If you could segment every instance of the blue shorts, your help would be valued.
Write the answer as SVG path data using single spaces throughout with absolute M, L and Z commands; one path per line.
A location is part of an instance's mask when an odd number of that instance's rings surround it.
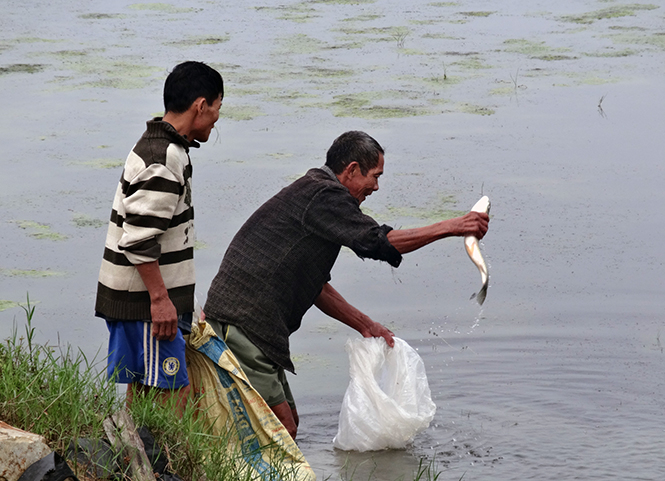
M 151 335 L 152 323 L 144 321 L 107 321 L 107 325 L 110 335 L 107 373 L 109 378 L 117 383 L 140 383 L 148 386 L 166 389 L 177 389 L 189 385 L 185 358 L 185 341 L 180 327 L 174 341 L 158 341 Z

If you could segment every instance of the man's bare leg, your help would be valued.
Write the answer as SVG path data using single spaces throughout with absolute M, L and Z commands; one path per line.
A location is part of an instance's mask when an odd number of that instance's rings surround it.
M 126 405 L 129 410 L 135 397 L 139 395 L 144 395 L 154 389 L 157 390 L 157 398 L 162 405 L 170 405 L 172 398 L 175 398 L 175 402 L 176 412 L 179 417 L 182 417 L 186 406 L 190 391 L 190 384 L 181 388 L 173 390 L 169 389 L 163 389 L 147 386 L 140 383 L 131 383 L 127 385 L 126 400 Z
M 289 405 L 287 401 L 285 401 L 277 405 L 271 407 L 271 409 L 277 417 L 282 423 L 284 425 L 288 432 L 294 440 L 296 439 L 298 423 L 299 421 L 298 415 L 296 409 L 292 409 Z

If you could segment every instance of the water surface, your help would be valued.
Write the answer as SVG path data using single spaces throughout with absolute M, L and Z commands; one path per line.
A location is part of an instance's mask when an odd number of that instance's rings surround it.
M 150 117 L 160 113 L 162 82 L 171 66 L 188 59 L 203 60 L 220 69 L 227 85 L 222 115 L 210 142 L 192 153 L 199 248 L 196 253 L 199 297 L 204 297 L 230 239 L 247 217 L 266 199 L 313 166 L 321 165 L 331 140 L 348 129 L 366 130 L 386 148 L 386 171 L 379 190 L 363 206 L 380 221 L 400 228 L 423 225 L 467 209 L 484 193 L 492 199 L 492 227 L 482 246 L 490 266 L 490 289 L 483 309 L 468 299 L 481 283 L 458 238 L 445 240 L 406 256 L 399 270 L 343 252 L 333 272 L 333 285 L 352 303 L 420 350 L 438 410 L 432 426 L 405 451 L 351 454 L 332 449 L 340 405 L 348 380 L 345 339 L 356 334 L 312 309 L 291 342 L 299 374 L 291 379 L 301 414 L 300 446 L 321 479 L 408 479 L 422 457 L 435 460 L 445 480 L 592 479 L 653 480 L 664 478 L 663 297 L 663 203 L 665 5 L 661 2 L 626 4 L 612 1 L 514 2 L 281 1 L 245 2 L 192 1 L 155 3 L 54 1 L 47 5 L 7 0 L 0 24 L 0 158 L 3 188 L 0 192 L 0 335 L 9 335 L 14 322 L 22 330 L 24 314 L 13 303 L 24 302 L 27 291 L 37 304 L 35 324 L 40 342 L 69 343 L 89 354 L 106 351 L 107 331 L 93 313 L 95 286 L 112 196 L 126 155 Z

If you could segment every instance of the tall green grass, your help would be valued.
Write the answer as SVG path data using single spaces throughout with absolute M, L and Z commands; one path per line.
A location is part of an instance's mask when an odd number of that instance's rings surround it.
M 35 308 L 28 299 L 27 304 L 22 306 L 26 313 L 27 321 L 24 333 L 20 335 L 15 325 L 10 337 L 0 344 L 0 419 L 16 427 L 44 436 L 51 447 L 63 453 L 70 441 L 83 437 L 101 437 L 103 433 L 102 420 L 120 407 L 115 386 L 105 379 L 104 370 L 99 371 L 101 361 L 88 359 L 82 351 L 75 351 L 70 347 L 63 348 L 36 344 L 34 340 L 35 334 L 32 322 Z

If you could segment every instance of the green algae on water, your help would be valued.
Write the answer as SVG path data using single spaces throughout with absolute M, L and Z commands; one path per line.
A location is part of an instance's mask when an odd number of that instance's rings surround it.
M 177 7 L 171 4 L 165 3 L 138 3 L 127 6 L 129 8 L 135 10 L 151 11 L 171 14 L 195 12 L 197 10 L 193 8 L 187 8 Z
M 652 10 L 660 8 L 659 6 L 651 4 L 623 4 L 577 15 L 568 15 L 559 17 L 561 20 L 581 24 L 590 24 L 598 20 L 631 16 L 635 16 L 637 10 Z
M 625 44 L 649 46 L 655 47 L 662 50 L 665 50 L 665 32 L 657 33 L 651 35 L 647 35 L 636 32 L 624 32 L 622 33 L 607 35 L 605 37 L 610 39 L 617 44 Z
M 640 52 L 630 49 L 626 49 L 620 50 L 611 49 L 607 50 L 594 52 L 590 52 L 584 53 L 585 56 L 592 57 L 606 58 L 623 57 L 632 56 L 637 54 Z
M 98 228 L 106 226 L 108 223 L 100 219 L 91 217 L 85 214 L 75 214 L 72 219 L 72 223 L 79 228 Z
M 326 323 L 315 327 L 314 329 L 310 329 L 310 332 L 333 334 L 339 332 L 340 328 L 340 323 L 336 322 L 326 322 Z
M 602 85 L 610 83 L 616 83 L 621 79 L 610 77 L 606 74 L 599 72 L 588 71 L 583 73 L 572 73 L 574 72 L 563 73 L 562 75 L 575 81 L 575 85 Z
M 61 84 L 65 84 L 69 82 L 78 82 L 69 88 L 106 88 L 131 89 L 143 88 L 149 85 L 155 76 L 163 74 L 163 68 L 153 67 L 141 62 L 137 56 L 135 62 L 130 61 L 127 56 L 120 59 L 115 59 L 104 56 L 105 49 L 85 49 L 83 50 L 64 50 L 51 53 L 43 53 L 59 59 L 59 67 L 63 70 L 70 70 L 75 74 L 58 76 L 50 82 Z
M 487 17 L 495 13 L 497 13 L 493 11 L 471 11 L 467 12 L 458 12 L 459 15 L 475 17 Z
M 97 169 L 112 169 L 124 166 L 124 160 L 115 158 L 100 158 L 87 161 L 79 161 L 71 162 L 72 165 L 80 165 L 89 167 Z
M 342 21 L 347 22 L 361 22 L 372 21 L 384 17 L 383 15 L 375 14 L 364 14 L 353 17 L 350 17 L 342 19 Z
M 505 87 L 500 87 L 490 90 L 489 93 L 491 95 L 498 96 L 502 96 L 513 95 L 516 91 L 515 87 L 503 86 Z
M 436 222 L 461 216 L 467 213 L 467 211 L 462 211 L 452 208 L 457 203 L 453 195 L 440 194 L 435 200 L 427 203 L 423 206 L 388 206 L 385 210 L 380 213 L 375 213 L 366 209 L 362 209 L 364 213 L 381 220 L 381 222 L 395 221 L 400 218 L 410 218 L 419 221 L 415 226 L 420 225 L 427 225 Z
M 487 107 L 468 103 L 462 103 L 457 105 L 460 112 L 465 113 L 484 116 L 487 116 L 495 114 L 495 110 Z
M 291 158 L 295 155 L 292 153 L 273 152 L 275 153 L 271 153 L 265 154 L 268 156 L 278 160 L 289 158 Z M 303 175 L 299 175 L 299 177 L 301 176 Z
M 314 66 L 308 66 L 304 69 L 308 77 L 317 78 L 323 78 L 327 79 L 334 78 L 344 78 L 353 76 L 356 73 L 352 70 L 348 69 L 331 68 Z
M 450 64 L 461 68 L 467 70 L 474 70 L 491 69 L 492 67 L 479 58 L 474 56 L 465 57 Z
M 308 0 L 308 3 L 314 3 L 330 5 L 351 5 L 368 4 L 372 4 L 376 2 L 376 0 Z
M 297 180 L 304 176 L 307 172 L 302 172 L 300 173 L 296 173 L 285 176 L 282 178 L 288 183 L 292 183 Z
M 442 74 L 442 75 L 420 79 L 413 79 L 423 83 L 430 87 L 435 89 L 448 87 L 454 85 L 461 83 L 464 79 L 462 77 L 447 75 L 449 74 Z
M 56 271 L 46 270 L 37 270 L 31 269 L 27 270 L 15 269 L 0 269 L 0 275 L 8 277 L 36 278 L 57 277 L 66 275 L 64 273 Z
M 172 41 L 165 43 L 165 45 L 177 46 L 182 47 L 191 47 L 203 45 L 215 45 L 227 42 L 230 40 L 230 36 L 226 35 L 220 36 L 192 36 Z
M 548 60 L 556 60 L 569 59 L 572 57 L 569 57 L 562 54 L 568 52 L 571 50 L 570 49 L 564 48 L 554 48 L 550 47 L 543 41 L 535 41 L 524 39 L 509 39 L 502 42 L 505 46 L 504 51 L 523 54 L 535 59 Z
M 550 61 L 569 60 L 577 59 L 577 57 L 564 55 L 548 54 L 544 54 L 546 55 L 536 56 L 532 57 L 532 58 L 546 61 Z
M 257 117 L 265 115 L 265 114 L 259 107 L 248 105 L 225 105 L 220 111 L 220 117 L 235 121 L 247 121 L 252 120 Z
M 340 96 L 336 96 L 334 101 L 331 105 L 333 113 L 336 117 L 351 117 L 369 119 L 401 118 L 428 114 L 430 111 L 423 107 L 378 105 L 373 103 L 376 100 L 387 97 L 394 98 L 394 94 L 389 96 L 389 92 L 364 92 L 364 93 Z
M 421 38 L 427 39 L 444 40 L 459 40 L 459 38 L 448 34 L 442 33 L 425 33 L 427 34 L 423 34 Z
M 317 53 L 327 47 L 327 44 L 317 39 L 304 34 L 296 34 L 286 37 L 284 37 L 278 41 L 279 43 L 281 52 L 287 52 L 293 54 L 310 54 Z
M 46 66 L 42 64 L 26 64 L 21 63 L 17 64 L 11 64 L 7 66 L 0 67 L 0 75 L 5 75 L 9 74 L 22 73 L 35 74 L 33 73 L 41 72 Z
M 18 307 L 20 306 L 20 304 L 16 302 L 7 300 L 4 300 L 0 299 L 0 312 L 4 311 L 11 308 Z M 0 268 L 0 273 L 2 273 L 2 271 Z
M 371 106 L 366 108 L 350 109 L 338 109 L 333 113 L 337 117 L 351 117 L 369 119 L 376 119 L 399 118 L 422 115 L 426 114 L 413 108 L 405 107 Z
M 301 23 L 306 23 L 321 16 L 317 11 L 317 10 L 303 3 L 288 5 L 283 5 L 276 7 L 254 7 L 258 11 L 266 11 L 270 13 L 275 14 L 277 19 Z
M 87 20 L 100 20 L 119 19 L 126 18 L 126 15 L 122 14 L 118 14 L 96 13 L 85 14 L 79 15 L 79 18 Z
M 12 222 L 16 223 L 20 228 L 27 231 L 27 235 L 36 239 L 45 240 L 61 241 L 67 239 L 67 236 L 53 231 L 49 225 L 32 221 L 18 220 Z

